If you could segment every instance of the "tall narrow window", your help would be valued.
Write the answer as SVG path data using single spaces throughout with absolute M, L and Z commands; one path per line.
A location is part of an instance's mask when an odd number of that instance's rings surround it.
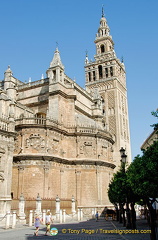
M 106 79 L 108 76 L 108 68 L 105 68 Z
M 98 66 L 99 74 L 99 78 L 102 78 L 103 74 L 102 73 L 102 66 L 100 65 Z
M 53 70 L 53 79 L 56 80 L 56 70 Z
M 89 78 L 89 82 L 91 82 L 91 74 L 92 73 L 88 72 Z
M 104 53 L 105 52 L 105 48 L 104 45 L 101 45 L 101 53 Z
M 110 67 L 110 75 L 113 76 L 113 67 Z
M 93 71 L 93 81 L 97 80 L 96 79 L 95 75 L 95 71 Z

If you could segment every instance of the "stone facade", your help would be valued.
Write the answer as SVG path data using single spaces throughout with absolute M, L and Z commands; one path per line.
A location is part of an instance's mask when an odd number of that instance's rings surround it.
M 141 150 L 147 150 L 147 148 L 151 146 L 154 142 L 154 141 L 158 141 L 158 129 L 154 129 L 153 131 L 149 136 L 144 142 L 141 147 Z
M 128 119 L 127 93 L 124 63 L 117 58 L 114 49 L 114 44 L 112 38 L 109 34 L 109 28 L 103 13 L 98 31 L 95 41 L 96 47 L 95 62 L 89 62 L 87 55 L 85 62 L 86 84 L 86 91 L 82 88 L 65 74 L 63 65 L 60 58 L 60 54 L 58 49 L 55 50 L 54 56 L 47 71 L 47 78 L 32 82 L 24 83 L 14 77 L 10 68 L 6 70 L 4 78 L 0 83 L 1 90 L 0 95 L 0 106 L 2 110 L 0 117 L 0 126 L 7 125 L 7 128 L 0 127 L 0 138 L 1 143 L 0 154 L 1 167 L 0 170 L 0 182 L 2 191 L 0 197 L 0 211 L 6 211 L 7 207 L 4 209 L 4 199 L 11 200 L 10 193 L 12 192 L 13 199 L 19 199 L 22 192 L 26 199 L 35 199 L 38 193 L 42 199 L 54 199 L 57 195 L 62 199 L 70 199 L 74 196 L 77 206 L 82 207 L 92 207 L 110 205 L 107 194 L 108 184 L 114 173 L 118 168 L 120 164 L 120 157 L 119 148 L 124 147 L 128 155 L 129 164 L 131 160 L 130 141 Z M 1 161 L 6 161 L 4 169 Z

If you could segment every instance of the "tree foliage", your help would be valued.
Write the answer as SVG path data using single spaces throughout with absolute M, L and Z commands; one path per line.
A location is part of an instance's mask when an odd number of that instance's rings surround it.
M 145 199 L 158 197 L 158 141 L 156 141 L 145 151 L 144 152 L 142 156 L 136 156 L 133 162 L 129 167 L 127 173 L 127 180 L 130 184 L 135 194 L 136 194 L 141 198 Z
M 152 111 L 151 114 L 158 119 L 158 108 L 156 111 Z M 150 126 L 154 127 L 154 131 L 156 129 L 158 129 L 158 123 L 156 123 Z
M 116 173 L 115 173 L 113 178 L 110 184 L 109 185 L 108 193 L 109 199 L 114 205 L 118 204 L 119 203 L 125 203 L 126 195 L 126 175 L 124 171 L 121 170 Z

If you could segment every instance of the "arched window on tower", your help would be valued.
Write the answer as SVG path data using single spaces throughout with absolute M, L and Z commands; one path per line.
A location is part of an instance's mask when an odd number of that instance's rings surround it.
M 105 51 L 105 46 L 103 45 L 101 45 L 101 53 L 104 53 Z
M 105 68 L 106 79 L 108 76 L 108 68 Z
M 110 67 L 110 75 L 113 76 L 113 67 Z
M 95 75 L 95 71 L 93 71 L 93 81 L 97 80 L 96 79 Z
M 92 73 L 88 72 L 89 80 L 90 83 L 91 81 L 91 74 Z
M 102 70 L 102 66 L 100 64 L 98 67 L 99 74 L 99 78 L 102 78 L 103 76 Z

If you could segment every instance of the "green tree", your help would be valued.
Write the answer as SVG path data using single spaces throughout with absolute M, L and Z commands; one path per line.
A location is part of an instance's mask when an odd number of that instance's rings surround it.
M 121 214 L 122 215 L 123 213 L 123 219 L 124 227 L 126 224 L 126 228 L 131 228 L 135 229 L 136 227 L 136 215 L 134 207 L 135 203 L 135 202 L 139 200 L 138 196 L 134 193 L 132 189 L 129 181 L 127 181 L 127 172 L 125 169 L 125 163 L 122 163 L 121 166 L 120 170 L 115 174 L 110 184 L 109 185 L 108 193 L 109 199 L 116 207 L 119 205 L 120 212 L 119 213 L 119 221 L 122 222 Z M 124 207 L 126 204 L 126 212 L 127 220 L 125 220 L 125 216 L 124 211 L 125 213 Z M 131 212 L 130 210 L 129 205 L 131 205 Z
M 124 206 L 126 202 L 127 194 L 127 180 L 126 176 L 125 167 L 124 163 L 122 163 L 120 170 L 115 173 L 113 178 L 109 185 L 108 191 L 108 195 L 110 202 L 114 204 L 117 209 L 119 205 L 119 218 L 120 224 L 122 221 L 122 214 L 123 216 L 123 222 L 124 226 L 126 225 L 125 214 Z
M 134 160 L 129 167 L 127 173 L 127 180 L 131 186 L 135 194 L 139 196 L 139 198 L 144 200 L 148 207 L 150 215 L 151 231 L 151 240 L 155 240 L 156 239 L 156 235 L 155 231 L 156 227 L 155 218 L 156 216 L 155 211 L 153 207 L 153 203 L 158 196 L 158 141 L 156 141 L 146 150 L 144 151 L 142 156 L 136 156 Z
M 158 119 L 158 108 L 156 111 L 153 111 L 150 113 Z M 154 131 L 156 129 L 158 129 L 158 123 L 156 123 L 150 126 L 154 127 Z

